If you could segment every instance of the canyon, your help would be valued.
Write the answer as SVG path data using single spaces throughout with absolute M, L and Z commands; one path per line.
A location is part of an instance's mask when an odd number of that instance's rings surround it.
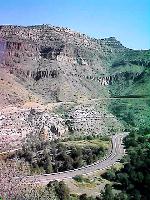
M 6 110 L 10 108 L 10 113 L 4 112 L 0 112 L 0 122 L 1 129 L 0 133 L 1 139 L 1 152 L 8 149 L 14 149 L 22 143 L 28 135 L 32 135 L 43 140 L 53 140 L 60 137 L 66 137 L 70 132 L 74 134 L 81 135 L 95 134 L 108 135 L 120 131 L 124 131 L 125 127 L 108 108 L 111 103 L 107 100 L 115 97 L 135 95 L 148 95 L 147 89 L 149 84 L 149 68 L 150 62 L 149 60 L 150 50 L 133 50 L 125 47 L 114 37 L 99 39 L 95 39 L 67 28 L 44 25 L 28 26 L 0 25 L 0 106 L 1 110 Z M 29 120 L 32 110 L 36 117 L 32 117 L 33 125 Z M 93 99 L 100 99 L 98 103 L 94 102 L 88 102 Z M 54 108 L 46 109 L 48 104 Z M 30 105 L 26 110 L 23 105 Z M 38 105 L 34 112 L 33 109 L 35 105 Z M 6 145 L 12 141 L 12 146 Z M 17 109 L 14 114 L 13 107 Z M 143 90 L 143 82 L 146 86 Z M 42 105 L 42 110 L 38 110 Z
M 99 39 L 93 38 L 67 28 L 44 25 L 27 26 L 0 25 L 0 151 L 1 167 L 0 172 L 2 179 L 1 189 L 4 193 L 0 194 L 1 195 L 15 192 L 12 190 L 18 183 L 19 193 L 21 187 L 26 185 L 37 184 L 41 186 L 49 183 L 49 181 L 69 179 L 77 175 L 90 174 L 97 170 L 105 170 L 120 160 L 125 152 L 122 139 L 128 135 L 129 131 L 145 130 L 149 130 L 150 122 L 150 117 L 149 113 L 150 105 L 150 50 L 135 50 L 125 47 L 114 37 Z M 107 155 L 100 161 L 101 157 L 95 157 L 95 162 L 92 152 L 103 153 L 107 148 Z M 88 165 L 84 162 L 82 150 L 92 164 Z M 70 171 L 62 172 L 67 169 L 61 167 L 66 165 Z M 73 163 L 78 164 L 75 170 Z M 63 170 L 58 172 L 59 166 Z M 67 143 L 71 145 L 69 149 Z M 6 167 L 7 162 L 10 167 Z M 79 148 L 80 144 L 84 145 Z M 57 172 L 53 174 L 53 170 Z
M 0 81 L 2 86 L 1 89 L 2 98 L 1 102 L 5 105 L 12 104 L 22 104 L 30 100 L 43 103 L 63 101 L 74 101 L 78 99 L 87 98 L 87 99 L 105 97 L 109 97 L 113 95 L 113 88 L 118 86 L 125 91 L 127 87 L 135 84 L 137 80 L 145 74 L 146 67 L 149 67 L 149 60 L 142 58 L 142 55 L 150 53 L 147 51 L 138 51 L 129 49 L 125 47 L 113 37 L 102 39 L 97 39 L 91 38 L 85 35 L 71 30 L 67 28 L 57 27 L 47 25 L 27 26 L 29 27 L 7 25 L 7 26 L 0 26 L 0 62 L 1 74 Z M 11 98 L 5 89 L 9 81 L 11 86 L 20 88 L 19 93 L 11 93 Z M 139 55 L 137 61 L 135 54 Z M 132 71 L 132 65 L 136 69 Z

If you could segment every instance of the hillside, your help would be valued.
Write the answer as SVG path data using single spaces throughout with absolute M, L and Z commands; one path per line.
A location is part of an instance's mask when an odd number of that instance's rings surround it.
M 150 50 L 134 50 L 124 47 L 117 39 L 113 37 L 102 39 L 97 39 L 91 38 L 85 35 L 71 30 L 67 28 L 46 25 L 28 26 L 29 27 L 6 25 L 8 26 L 0 26 L 0 107 L 4 108 L 8 106 L 24 107 L 24 105 L 30 108 L 43 106 L 41 111 L 50 116 L 51 111 L 58 114 L 58 118 L 62 118 L 63 123 L 67 123 L 68 130 L 76 134 L 111 134 L 114 132 L 121 131 L 130 126 L 136 127 L 149 125 L 149 108 L 150 82 L 149 78 L 150 72 Z M 116 98 L 144 97 L 144 101 L 125 99 L 127 100 L 111 99 Z M 47 126 L 47 122 L 41 121 L 43 127 Z M 27 113 L 28 109 L 20 112 Z M 43 110 L 48 108 L 48 112 Z M 27 125 L 30 122 L 26 120 Z M 13 121 L 10 123 L 10 128 Z M 18 132 L 18 129 L 14 131 Z
M 65 101 L 72 101 L 82 99 L 89 99 L 106 97 L 130 94 L 144 95 L 147 91 L 141 91 L 138 82 L 143 80 L 147 88 L 149 84 L 147 78 L 147 69 L 149 65 L 149 51 L 136 51 L 126 48 L 118 41 L 113 37 L 99 40 L 91 38 L 83 34 L 78 33 L 66 28 L 54 27 L 47 25 L 40 25 L 38 26 L 23 27 L 21 26 L 0 26 L 0 63 L 2 73 L 1 76 L 1 93 L 2 99 L 0 103 L 4 105 L 23 103 L 30 101 L 34 101 L 43 103 Z M 7 90 L 8 80 L 14 92 L 9 95 L 10 86 Z M 15 87 L 20 88 L 16 93 L 15 91 Z
M 31 193 L 32 188 L 24 187 L 19 184 L 17 189 L 16 185 L 19 180 L 14 183 L 14 177 L 23 174 L 23 176 L 37 174 L 42 174 L 70 170 L 91 164 L 103 158 L 105 154 L 108 154 L 113 146 L 120 149 L 116 139 L 115 143 L 111 145 L 110 138 L 116 138 L 127 131 L 148 129 L 150 125 L 150 117 L 149 113 L 150 107 L 150 50 L 133 50 L 125 47 L 114 37 L 99 39 L 91 38 L 85 35 L 71 30 L 67 28 L 45 25 L 31 26 L 26 27 L 9 25 L 5 26 L 0 26 L 0 159 L 7 163 L 1 162 L 1 166 L 2 181 L 1 188 L 5 195 L 15 191 L 20 195 Z M 59 182 L 50 183 L 44 188 L 37 189 L 37 194 L 46 198 L 50 197 L 57 196 Z M 100 177 L 95 178 L 87 184 L 95 184 L 99 192 L 103 188 L 106 183 L 102 183 Z M 21 189 L 26 189 L 23 194 Z M 111 160 L 114 158 L 107 156 Z M 109 162 L 105 158 L 104 162 Z M 117 155 L 116 149 L 114 154 Z M 64 191 L 66 186 L 63 185 Z M 28 194 L 31 198 L 32 194 Z M 69 199 L 68 195 L 65 199 Z

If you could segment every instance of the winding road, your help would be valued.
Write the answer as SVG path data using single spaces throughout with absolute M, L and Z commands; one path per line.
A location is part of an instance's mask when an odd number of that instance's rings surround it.
M 50 174 L 46 174 L 30 176 L 22 177 L 15 177 L 15 179 L 20 179 L 20 181 L 18 182 L 25 184 L 35 184 L 46 185 L 51 181 L 58 180 L 58 181 L 66 179 L 72 178 L 77 175 L 81 175 L 88 174 L 95 172 L 97 170 L 103 170 L 108 168 L 115 164 L 116 162 L 120 160 L 125 153 L 125 151 L 124 147 L 122 143 L 123 138 L 127 136 L 128 133 L 126 132 L 124 133 L 119 133 L 115 135 L 112 136 L 112 149 L 110 153 L 103 159 L 102 160 L 92 164 L 76 169 L 63 172 L 54 173 Z

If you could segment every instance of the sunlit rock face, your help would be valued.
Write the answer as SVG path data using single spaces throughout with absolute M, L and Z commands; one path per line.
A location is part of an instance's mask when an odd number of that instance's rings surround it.
M 34 109 L 27 109 L 13 108 L 9 107 L 9 112 L 6 110 L 2 110 L 2 112 L 0 112 L 0 152 L 18 149 L 21 148 L 23 142 L 24 143 L 28 140 L 39 140 L 43 141 L 52 140 L 63 137 L 68 133 L 68 128 L 65 123 L 64 119 L 63 119 L 58 115 L 57 114 L 48 112 L 44 110 Z
M 4 104 L 21 103 L 34 99 L 34 101 L 42 102 L 73 101 L 81 99 L 89 99 L 94 98 L 109 97 L 112 95 L 121 95 L 121 92 L 126 94 L 126 88 L 132 86 L 141 76 L 145 76 L 145 67 L 149 65 L 146 56 L 141 59 L 142 55 L 148 54 L 148 51 L 134 51 L 124 47 L 122 44 L 113 37 L 102 39 L 95 39 L 63 27 L 56 27 L 48 25 L 31 26 L 27 27 L 9 25 L 11 26 L 0 26 L 0 57 L 1 77 L 2 83 L 1 92 L 3 96 L 2 100 Z M 10 85 L 15 88 L 20 88 L 15 95 L 12 93 L 10 98 L 5 89 L 8 82 L 10 82 Z

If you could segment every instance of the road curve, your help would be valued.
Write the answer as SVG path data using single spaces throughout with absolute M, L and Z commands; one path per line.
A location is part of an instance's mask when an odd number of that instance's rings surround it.
M 89 174 L 92 173 L 97 170 L 103 170 L 110 167 L 114 164 L 121 159 L 125 152 L 122 142 L 123 138 L 129 133 L 125 132 L 127 133 L 120 133 L 112 136 L 112 149 L 109 155 L 108 155 L 102 160 L 87 166 L 76 169 L 63 172 L 54 173 L 50 174 L 46 174 L 30 176 L 22 177 L 15 177 L 15 179 L 20 179 L 20 184 L 35 184 L 46 185 L 51 181 L 58 180 L 62 180 L 72 178 L 77 175 Z

